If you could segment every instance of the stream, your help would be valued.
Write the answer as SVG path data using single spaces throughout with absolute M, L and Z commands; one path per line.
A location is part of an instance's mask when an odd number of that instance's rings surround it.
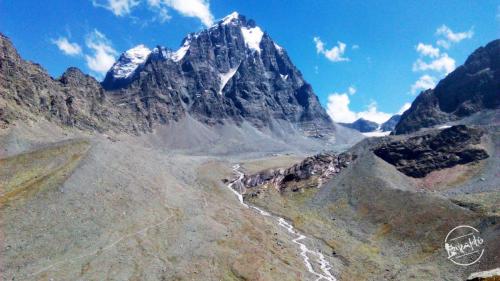
M 260 214 L 276 221 L 279 226 L 287 230 L 290 235 L 294 237 L 291 241 L 298 245 L 302 259 L 308 272 L 316 276 L 315 281 L 319 281 L 323 280 L 330 281 L 336 281 L 336 279 L 331 272 L 332 267 L 321 252 L 309 249 L 302 241 L 309 238 L 295 230 L 291 223 L 280 217 L 272 214 L 257 207 L 245 203 L 243 199 L 244 186 L 242 182 L 244 175 L 240 170 L 240 164 L 233 165 L 233 172 L 236 176 L 236 179 L 229 184 L 228 187 L 237 197 L 240 203 L 247 208 L 255 210 Z M 318 264 L 321 272 L 316 271 L 313 266 L 313 264 Z

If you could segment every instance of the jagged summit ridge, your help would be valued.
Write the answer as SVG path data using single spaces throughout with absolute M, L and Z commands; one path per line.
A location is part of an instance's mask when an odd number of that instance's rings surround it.
M 295 67 L 284 49 L 280 46 L 252 20 L 235 12 L 220 20 L 217 24 L 198 32 L 188 34 L 184 39 L 180 48 L 176 52 L 161 46 L 154 48 L 147 60 L 136 69 L 134 74 L 125 79 L 116 79 L 109 74 L 103 82 L 104 88 L 121 94 L 124 99 L 134 99 L 133 103 L 142 109 L 162 108 L 160 114 L 157 109 L 147 113 L 152 122 L 188 114 L 205 123 L 214 124 L 230 120 L 238 123 L 246 121 L 259 128 L 272 126 L 273 122 L 283 120 L 309 132 L 333 132 L 333 123 L 321 106 L 311 87 L 303 78 L 299 70 Z

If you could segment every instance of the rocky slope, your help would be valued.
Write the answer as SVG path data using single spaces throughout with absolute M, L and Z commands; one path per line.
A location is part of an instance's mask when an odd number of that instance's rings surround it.
M 275 188 L 269 188 L 271 181 L 255 181 L 264 183 L 251 188 L 253 181 L 247 181 L 246 198 L 248 202 L 279 216 L 284 216 L 293 222 L 294 226 L 307 234 L 319 238 L 325 243 L 323 251 L 337 266 L 337 280 L 465 280 L 471 273 L 495 268 L 500 260 L 500 244 L 497 238 L 500 233 L 497 201 L 499 194 L 497 171 L 500 133 L 498 124 L 491 127 L 472 128 L 461 126 L 440 130 L 432 130 L 408 136 L 392 136 L 384 138 L 366 138 L 347 152 L 358 157 L 328 180 L 319 181 L 319 177 L 311 177 L 293 181 L 293 186 L 314 187 L 321 183 L 321 188 L 302 188 L 295 192 L 288 192 Z M 479 229 L 488 249 L 480 262 L 468 267 L 458 267 L 447 259 L 443 241 L 449 231 L 460 224 L 467 224 Z M 379 157 L 373 152 L 382 147 L 390 150 L 395 155 L 406 155 L 410 158 L 400 163 L 427 175 L 417 178 L 407 176 L 404 171 Z M 489 158 L 480 157 L 472 162 L 460 161 L 476 152 Z M 267 179 L 265 170 L 247 178 Z M 466 156 L 459 159 L 456 155 Z M 288 167 L 301 166 L 297 164 Z
M 115 102 L 105 92 L 97 81 L 90 76 L 84 74 L 76 68 L 70 68 L 58 79 L 54 79 L 39 65 L 22 59 L 8 38 L 0 33 L 0 93 L 0 122 L 4 127 L 18 120 L 36 120 L 41 117 L 62 125 L 78 127 L 82 129 L 99 131 L 114 130 L 122 130 L 130 132 L 137 130 L 146 130 L 145 124 L 134 118 L 132 112 L 117 107 Z
M 500 39 L 490 42 L 485 46 L 479 48 L 470 55 L 462 66 L 459 67 L 438 83 L 435 89 L 430 89 L 421 93 L 412 104 L 410 109 L 403 114 L 395 129 L 395 134 L 403 134 L 413 132 L 426 127 L 431 127 L 435 125 L 444 123 L 448 121 L 457 120 L 482 110 L 499 108 L 500 104 Z
M 398 170 L 411 177 L 423 177 L 432 172 L 440 169 L 449 168 L 459 164 L 465 164 L 485 159 L 489 156 L 483 148 L 475 146 L 480 143 L 484 132 L 479 129 L 470 128 L 463 125 L 457 125 L 443 130 L 438 133 L 432 132 L 412 137 L 407 139 L 391 141 L 389 138 L 374 149 L 375 154 L 389 163 L 395 166 Z

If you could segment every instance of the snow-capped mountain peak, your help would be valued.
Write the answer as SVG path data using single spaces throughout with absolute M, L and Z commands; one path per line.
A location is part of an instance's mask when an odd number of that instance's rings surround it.
M 119 79 L 126 78 L 132 76 L 136 69 L 146 61 L 151 52 L 151 50 L 141 43 L 140 45 L 128 50 L 121 55 L 117 62 L 113 65 L 112 70 L 114 78 L 121 78 Z
M 239 13 L 235 11 L 235 12 L 232 13 L 228 15 L 221 20 L 223 25 L 226 25 L 231 23 L 235 20 L 238 20 L 240 15 L 239 14 Z

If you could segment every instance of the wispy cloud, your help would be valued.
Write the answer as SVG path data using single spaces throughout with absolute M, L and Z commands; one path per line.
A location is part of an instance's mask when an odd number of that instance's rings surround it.
M 117 16 L 124 16 L 130 14 L 132 10 L 135 6 L 139 5 L 139 1 L 137 0 L 92 0 L 93 5 L 96 7 L 101 7 L 107 9 Z
M 162 0 L 161 3 L 175 10 L 184 16 L 189 17 L 194 17 L 199 19 L 203 24 L 207 26 L 211 26 L 214 22 L 214 18 L 210 11 L 209 2 L 204 0 Z
M 105 35 L 96 29 L 94 31 L 87 35 L 86 42 L 87 47 L 92 50 L 93 54 L 89 55 L 85 55 L 85 58 L 88 68 L 98 74 L 103 75 L 107 72 L 114 63 L 117 52 L 112 48 L 111 43 L 106 37 Z
M 413 64 L 411 69 L 415 72 L 424 72 L 418 80 L 413 83 L 410 88 L 410 92 L 415 95 L 419 90 L 424 90 L 435 87 L 438 78 L 451 72 L 456 69 L 456 61 L 440 48 L 447 49 L 456 44 L 466 39 L 472 38 L 474 34 L 472 26 L 468 31 L 459 32 L 455 32 L 450 28 L 444 24 L 437 28 L 435 33 L 438 38 L 436 42 L 437 48 L 431 44 L 419 43 L 415 46 L 415 49 L 419 55 L 419 57 Z M 432 72 L 432 74 L 426 73 L 425 72 Z
M 436 78 L 432 76 L 425 74 L 426 75 L 422 75 L 411 87 L 411 93 L 414 94 L 418 93 L 419 91 L 424 90 L 430 89 L 435 87 L 436 83 Z
M 419 44 L 415 47 L 417 52 L 421 55 L 424 56 L 428 56 L 434 58 L 438 57 L 440 53 L 440 52 L 439 48 L 436 48 L 431 45 L 431 44 L 417 43 Z
M 438 40 L 437 41 L 437 45 L 438 45 L 446 49 L 450 48 L 451 45 L 459 42 L 465 39 L 469 39 L 473 37 L 474 33 L 472 28 L 467 31 L 461 32 L 453 32 L 448 26 L 444 25 L 443 25 L 436 29 L 436 35 L 440 36 L 443 38 Z
M 421 58 L 417 59 L 413 65 L 413 71 L 430 71 L 441 72 L 445 74 L 447 74 L 454 70 L 456 68 L 455 61 L 453 58 L 449 57 L 447 53 L 443 53 L 440 57 L 428 62 L 423 61 Z
M 161 22 L 169 21 L 171 18 L 169 11 L 171 9 L 183 16 L 197 18 L 206 26 L 210 26 L 214 23 L 214 18 L 210 10 L 210 5 L 208 0 L 129 0 L 93 0 L 93 6 L 100 7 L 107 9 L 117 16 L 125 16 L 130 14 L 136 6 L 138 6 L 142 3 L 148 7 L 151 10 L 156 13 L 155 19 Z
M 51 42 L 56 45 L 64 54 L 72 56 L 76 56 L 81 55 L 82 51 L 82 50 L 79 44 L 70 42 L 69 41 L 66 37 L 59 37 L 61 38 L 51 40 L 53 41 Z
M 349 61 L 349 58 L 345 57 L 344 58 L 344 54 L 346 49 L 346 44 L 342 42 L 338 41 L 336 46 L 335 46 L 330 49 L 326 49 L 325 47 L 325 43 L 318 37 L 314 37 L 313 40 L 315 44 L 317 53 L 320 54 L 324 55 L 327 59 L 333 62 Z

